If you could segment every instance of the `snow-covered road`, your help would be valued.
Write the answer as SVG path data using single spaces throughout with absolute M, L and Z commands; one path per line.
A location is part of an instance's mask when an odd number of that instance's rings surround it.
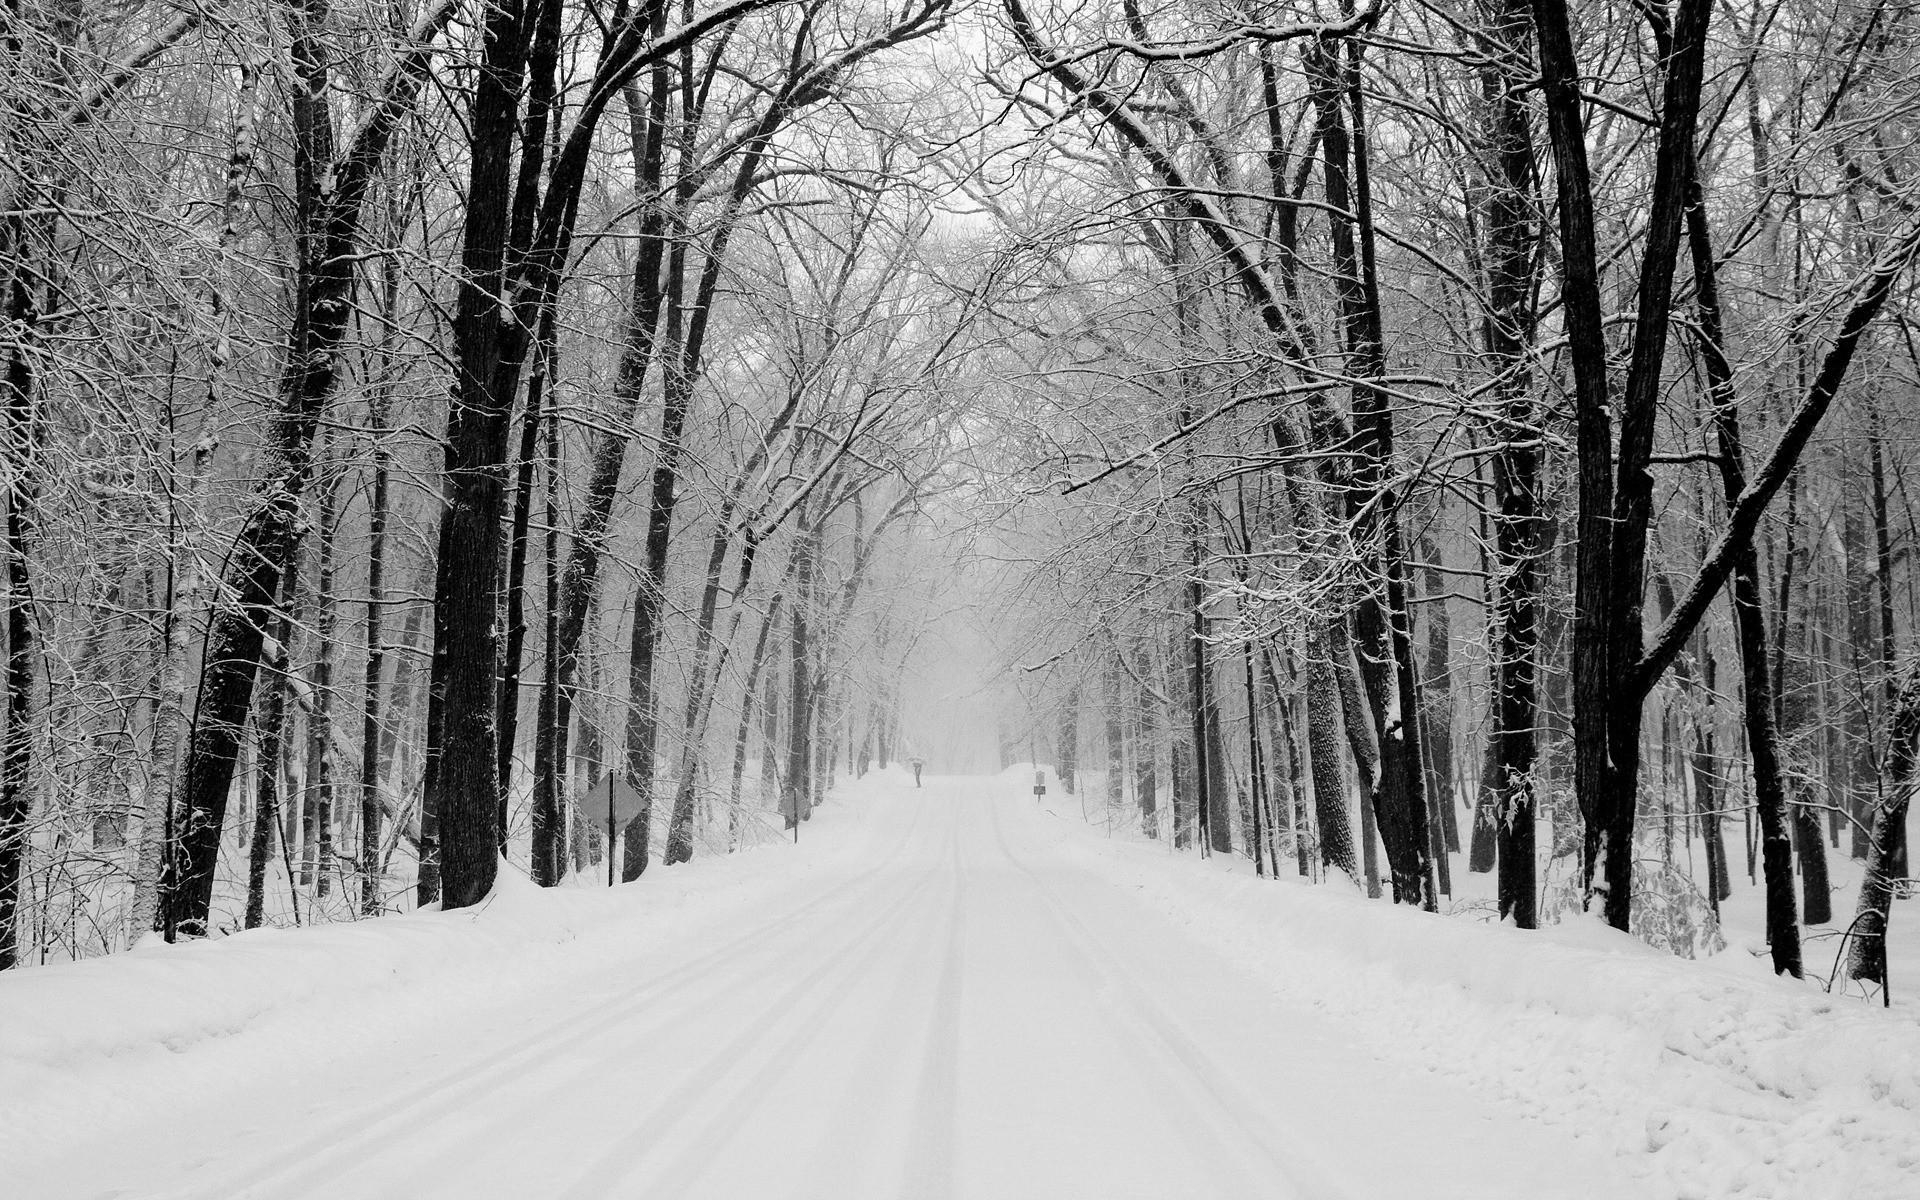
M 430 1020 L 400 1004 L 397 1030 L 360 1005 L 311 1005 L 297 1019 L 235 1035 L 249 1044 L 218 1070 L 181 1063 L 182 1094 L 33 1146 L 11 1145 L 4 1193 L 26 1197 L 728 1197 L 1051 1198 L 1635 1196 L 1618 1167 L 1561 1133 L 1423 1071 L 1381 1063 L 1342 1039 L 1322 1014 L 1295 1009 L 1132 895 L 1030 834 L 1042 819 L 1002 784 L 939 778 L 872 789 L 845 852 L 763 889 L 751 904 L 720 905 L 666 937 L 639 920 L 632 948 L 604 928 L 549 949 L 532 980 L 472 989 L 458 1003 L 436 997 Z M 130 1066 L 135 1095 L 155 1096 L 166 1063 Z M 65 1081 L 59 1102 L 83 1121 L 85 1079 Z M 198 1043 L 181 1048 L 180 1060 L 221 1053 Z M 98 1087 L 115 1087 L 115 1070 L 94 1065 Z M 324 1057 L 296 1050 L 316 1041 L 331 1047 Z

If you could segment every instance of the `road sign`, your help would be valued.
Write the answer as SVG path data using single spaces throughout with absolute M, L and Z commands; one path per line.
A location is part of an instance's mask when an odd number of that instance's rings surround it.
M 1047 791 L 1044 772 L 1036 772 L 1033 793 L 1037 798 L 1045 795 Z
M 641 811 L 642 803 L 639 792 L 622 775 L 608 774 L 580 801 L 582 814 L 597 825 L 609 820 L 609 805 L 611 799 L 611 820 L 616 828 L 623 827 Z

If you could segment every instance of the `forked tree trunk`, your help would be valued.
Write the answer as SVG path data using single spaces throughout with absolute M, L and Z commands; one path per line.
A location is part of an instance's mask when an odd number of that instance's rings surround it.
M 1396 902 L 1434 907 L 1425 777 L 1419 738 L 1404 541 L 1389 481 L 1394 451 L 1393 419 L 1386 395 L 1369 381 L 1385 374 L 1383 323 L 1374 260 L 1367 139 L 1357 43 L 1347 42 L 1344 63 L 1337 44 L 1322 44 L 1307 54 L 1320 133 L 1333 258 L 1349 374 L 1356 379 L 1352 401 L 1358 458 L 1348 504 L 1356 542 L 1379 578 L 1365 578 L 1352 620 L 1378 760 L 1376 771 L 1363 772 L 1363 790 L 1384 841 Z

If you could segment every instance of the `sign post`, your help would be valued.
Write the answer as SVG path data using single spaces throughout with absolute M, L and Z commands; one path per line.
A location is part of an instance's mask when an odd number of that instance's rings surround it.
M 1032 790 L 1036 798 L 1036 803 L 1040 803 L 1040 798 L 1046 794 L 1047 790 L 1044 772 L 1038 771 L 1035 774 L 1035 782 Z
M 616 881 L 615 850 L 620 828 L 639 814 L 641 807 L 641 798 L 637 789 L 621 775 L 609 773 L 584 796 L 580 804 L 583 811 L 605 810 L 607 822 L 608 885 L 613 886 Z

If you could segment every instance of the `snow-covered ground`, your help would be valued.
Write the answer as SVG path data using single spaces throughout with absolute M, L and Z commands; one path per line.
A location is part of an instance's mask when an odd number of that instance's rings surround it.
M 541 891 L 511 878 L 484 908 L 159 948 L 0 976 L 0 1194 L 39 1197 L 1380 1197 L 1920 1197 L 1920 1033 L 1910 1016 L 1774 980 L 1735 961 L 1680 962 L 1583 921 L 1538 935 L 1396 909 L 1334 889 L 1255 879 L 1246 862 L 1170 857 L 1160 845 L 1112 839 L 1027 794 L 1028 774 L 912 784 L 892 771 L 847 788 L 804 827 L 800 841 L 652 872 L 634 886 Z

